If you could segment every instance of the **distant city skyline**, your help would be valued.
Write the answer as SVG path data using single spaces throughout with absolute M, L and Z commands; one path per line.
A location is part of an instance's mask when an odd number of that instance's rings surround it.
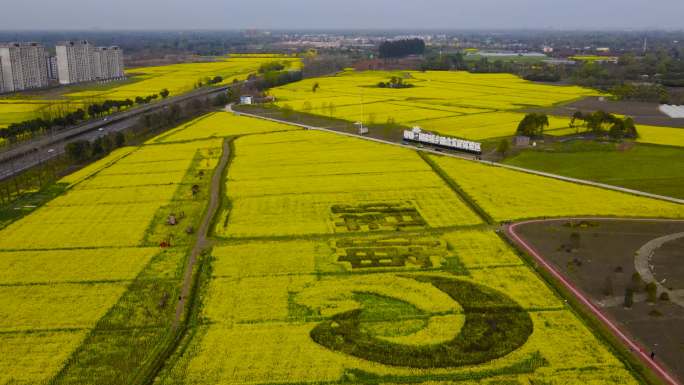
M 480 0 L 476 1 L 448 0 L 399 1 L 385 0 L 347 0 L 336 2 L 325 0 L 262 0 L 257 2 L 228 0 L 119 0 L 114 3 L 88 0 L 9 0 L 2 6 L 5 16 L 0 30 L 63 30 L 86 29 L 120 30 L 197 29 L 445 29 L 556 29 L 560 30 L 647 29 L 667 29 L 684 30 L 684 0 L 563 0 Z

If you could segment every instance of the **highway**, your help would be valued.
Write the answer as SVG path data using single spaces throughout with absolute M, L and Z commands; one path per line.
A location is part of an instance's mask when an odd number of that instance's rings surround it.
M 114 132 L 124 131 L 136 124 L 141 115 L 156 112 L 176 103 L 186 103 L 195 98 L 205 97 L 225 91 L 233 85 L 221 87 L 202 89 L 173 97 L 151 104 L 138 107 L 95 120 L 91 120 L 68 129 L 24 143 L 19 144 L 15 147 L 0 153 L 0 181 L 4 180 L 64 153 L 66 145 L 71 142 L 82 140 L 94 141 L 98 137 Z

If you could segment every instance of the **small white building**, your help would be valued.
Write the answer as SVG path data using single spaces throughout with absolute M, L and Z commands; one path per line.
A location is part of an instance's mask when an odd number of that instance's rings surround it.
M 253 104 L 253 97 L 251 96 L 241 96 L 240 99 L 240 104 L 245 105 L 249 105 Z
M 514 145 L 517 147 L 526 147 L 530 145 L 530 137 L 528 136 L 519 135 L 514 138 Z

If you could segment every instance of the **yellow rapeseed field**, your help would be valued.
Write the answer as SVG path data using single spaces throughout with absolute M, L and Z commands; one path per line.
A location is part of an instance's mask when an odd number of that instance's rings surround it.
M 360 274 L 353 272 L 320 275 L 320 267 L 331 261 L 330 244 L 323 240 L 302 239 L 285 241 L 255 240 L 217 247 L 214 251 L 214 274 L 202 307 L 202 314 L 207 323 L 199 326 L 187 352 L 157 380 L 158 384 L 291 383 L 347 380 L 364 384 L 366 375 L 371 381 L 386 376 L 404 380 L 436 378 L 465 380 L 479 378 L 499 379 L 513 373 L 518 380 L 535 382 L 541 379 L 551 379 L 568 371 L 575 372 L 582 381 L 615 384 L 637 384 L 621 363 L 538 277 L 491 231 L 465 230 L 447 233 L 444 238 L 462 261 L 474 261 L 467 276 L 435 271 L 393 273 L 366 269 Z M 524 344 L 509 354 L 477 365 L 448 368 L 412 368 L 408 366 L 391 366 L 328 349 L 312 340 L 312 332 L 326 319 L 358 310 L 379 312 L 374 317 L 392 317 L 368 319 L 364 331 L 378 334 L 377 339 L 402 346 L 423 346 L 446 343 L 464 332 L 467 309 L 434 286 L 413 277 L 435 277 L 473 282 L 507 295 L 529 313 L 533 330 Z M 408 308 L 416 309 L 418 316 L 400 312 Z M 514 366 L 530 367 L 522 372 L 511 371 Z M 481 241 L 490 241 L 493 245 L 476 246 Z M 372 304 L 359 296 L 373 298 Z
M 162 143 L 177 142 L 210 138 L 216 138 L 280 131 L 296 130 L 301 129 L 294 126 L 276 123 L 263 120 L 257 120 L 239 116 L 228 112 L 217 112 L 205 115 L 155 138 L 151 141 L 158 143 Z
M 283 235 L 326 233 L 334 232 L 331 209 L 334 205 L 347 203 L 356 204 L 379 202 L 408 202 L 416 208 L 429 226 L 436 227 L 477 224 L 481 221 L 414 152 L 407 150 L 321 132 L 296 131 L 238 138 L 235 143 L 235 157 L 228 172 L 227 191 L 231 206 L 224 211 L 222 218 L 217 224 L 217 234 L 224 236 Z
M 636 142 L 684 147 L 684 128 L 665 127 L 642 125 L 637 125 L 637 129 L 639 136 Z
M 313 131 L 256 134 L 245 131 L 245 136 L 236 139 L 225 188 L 228 201 L 217 221 L 217 233 L 225 237 L 213 248 L 207 271 L 212 273 L 200 294 L 199 321 L 183 354 L 162 372 L 155 384 L 302 383 L 451 383 L 552 382 L 561 377 L 565 383 L 637 384 L 626 367 L 492 229 L 484 225 L 424 160 L 409 150 Z M 485 325 L 495 325 L 508 331 L 489 346 L 475 362 L 440 365 L 440 346 L 448 345 L 451 359 L 462 354 L 452 341 L 468 344 L 478 327 L 478 338 L 497 332 Z M 486 169 L 450 169 L 450 161 L 434 158 L 455 180 L 492 178 L 513 191 L 526 188 L 530 181 L 515 183 Z M 580 210 L 592 191 L 580 195 L 584 187 L 571 185 L 572 197 L 567 200 Z M 640 204 L 654 210 L 650 200 L 627 196 L 618 209 Z M 425 220 L 398 231 L 389 224 L 416 218 L 416 214 Z M 553 211 L 549 203 L 534 207 L 526 197 L 517 199 L 535 212 Z M 510 318 L 481 321 L 502 312 L 501 308 L 518 309 Z M 500 220 L 500 214 L 478 196 L 473 199 Z M 432 354 L 427 367 L 418 365 L 424 354 Z M 607 198 L 625 198 L 620 194 L 599 190 Z M 361 223 L 345 232 L 341 223 Z M 506 344 L 505 353 L 496 353 L 498 343 Z M 553 192 L 553 183 L 535 181 Z M 558 197 L 539 193 L 543 199 L 559 201 Z M 473 192 L 469 185 L 460 184 L 467 193 Z M 457 160 L 469 167 L 486 167 Z
M 573 216 L 581 215 L 590 216 L 645 217 L 680 218 L 684 217 L 684 209 L 681 205 L 632 195 L 558 180 L 506 169 L 501 167 L 479 164 L 474 162 L 438 156 L 431 156 L 444 171 L 480 206 L 496 220 L 509 220 L 529 218 Z
M 164 224 L 170 210 L 184 211 L 189 218 L 202 208 L 200 202 L 193 199 L 191 185 L 201 182 L 199 171 L 210 175 L 220 154 L 221 139 L 195 141 L 191 143 L 158 144 L 123 148 L 59 181 L 68 186 L 67 191 L 26 216 L 0 230 L 0 356 L 0 383 L 44 384 L 58 372 L 79 345 L 90 344 L 82 354 L 90 354 L 87 373 L 101 372 L 97 365 L 109 364 L 96 358 L 97 354 L 114 354 L 119 347 L 107 345 L 126 334 L 111 332 L 106 343 L 90 341 L 94 338 L 89 332 L 103 320 L 119 329 L 139 325 L 124 322 L 136 322 L 146 314 L 152 318 L 159 310 L 159 301 L 170 279 L 176 279 L 177 265 L 185 258 L 185 252 L 161 252 L 159 240 L 173 231 L 185 235 L 184 227 L 159 231 L 157 222 Z M 151 309 L 141 309 L 140 290 L 151 290 L 144 295 L 159 296 Z M 154 341 L 133 341 L 129 343 L 124 340 L 127 349 L 152 349 Z M 145 284 L 132 284 L 144 270 L 147 283 L 156 280 L 154 289 L 145 288 Z M 208 193 L 204 191 L 200 195 L 203 203 Z M 148 327 L 144 333 L 151 333 L 154 329 Z M 131 328 L 132 333 L 144 334 Z M 157 318 L 154 325 L 164 321 Z M 173 242 L 181 242 L 177 235 Z
M 87 330 L 78 330 L 76 331 L 45 331 L 29 333 L 3 334 L 0 345 L 0 384 L 46 384 L 62 367 L 64 363 L 87 335 Z
M 513 135 L 524 114 L 519 110 L 531 107 L 547 107 L 596 94 L 593 90 L 571 86 L 552 86 L 529 82 L 508 74 L 474 74 L 463 72 L 429 71 L 425 72 L 409 71 L 367 71 L 363 72 L 345 71 L 338 75 L 306 80 L 273 89 L 279 106 L 289 106 L 294 110 L 352 121 L 362 121 L 368 124 L 393 122 L 409 126 L 417 125 L 429 130 L 444 134 L 476 140 Z M 550 117 L 549 134 L 567 134 L 570 119 L 562 117 Z M 402 89 L 381 88 L 376 86 L 379 82 L 386 82 L 391 76 L 399 76 L 414 87 Z M 313 88 L 314 84 L 320 85 L 314 93 Z
M 302 130 L 216 112 L 132 149 L 122 150 L 62 181 L 70 186 L 66 193 L 0 231 L 0 365 L 0 383 L 38 383 L 49 381 L 81 346 L 108 358 L 110 346 L 88 332 L 98 325 L 112 326 L 111 335 L 121 336 L 119 328 L 134 325 L 131 333 L 152 330 L 142 321 L 151 314 L 155 326 L 158 312 L 174 312 L 177 281 L 186 248 L 194 238 L 184 227 L 166 225 L 169 212 L 199 218 L 208 199 L 207 183 L 219 159 L 222 138 L 236 136 L 225 182 L 223 206 L 215 221 L 215 246 L 201 260 L 198 305 L 180 355 L 173 357 L 155 380 L 155 384 L 373 383 L 538 382 L 637 384 L 626 367 L 565 304 L 415 151 L 317 131 Z M 679 206 L 458 160 L 434 156 L 434 160 L 467 195 L 495 219 L 581 214 L 683 216 Z M 416 73 L 416 81 L 448 83 L 454 87 L 481 79 Z M 491 76 L 487 88 L 497 79 L 504 88 L 512 84 L 531 101 L 536 88 L 504 77 Z M 85 356 L 81 373 L 99 373 L 104 364 Z M 155 343 L 142 339 L 114 346 L 124 350 Z M 164 239 L 181 246 L 163 252 L 158 245 Z M 139 301 L 150 305 L 133 311 L 119 310 Z M 371 73 L 354 80 L 360 83 L 374 79 Z M 481 107 L 444 105 L 451 110 Z M 193 184 L 201 185 L 198 195 L 190 193 Z

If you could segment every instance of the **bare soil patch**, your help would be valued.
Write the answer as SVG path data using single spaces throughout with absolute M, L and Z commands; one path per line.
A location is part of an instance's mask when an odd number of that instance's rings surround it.
M 530 109 L 530 111 L 539 112 L 543 112 L 554 115 L 563 116 L 572 116 L 576 111 L 589 112 L 600 110 L 615 114 L 632 116 L 637 124 L 674 127 L 684 128 L 684 119 L 674 119 L 660 112 L 658 103 L 623 101 L 600 100 L 599 97 L 589 97 L 564 105 L 550 108 L 536 109 Z
M 647 301 L 646 282 L 635 283 L 635 253 L 642 245 L 655 238 L 684 231 L 684 221 L 587 220 L 556 220 L 525 224 L 518 227 L 517 233 L 541 254 L 608 315 L 619 323 L 622 329 L 634 337 L 648 353 L 655 352 L 655 358 L 667 367 L 681 381 L 684 377 L 684 308 L 670 301 L 659 299 L 653 303 Z M 684 290 L 684 240 L 680 239 L 665 244 L 654 252 L 652 270 L 657 281 L 666 280 L 664 285 L 673 290 Z M 636 288 L 633 306 L 627 309 L 624 305 L 625 293 L 628 287 Z

